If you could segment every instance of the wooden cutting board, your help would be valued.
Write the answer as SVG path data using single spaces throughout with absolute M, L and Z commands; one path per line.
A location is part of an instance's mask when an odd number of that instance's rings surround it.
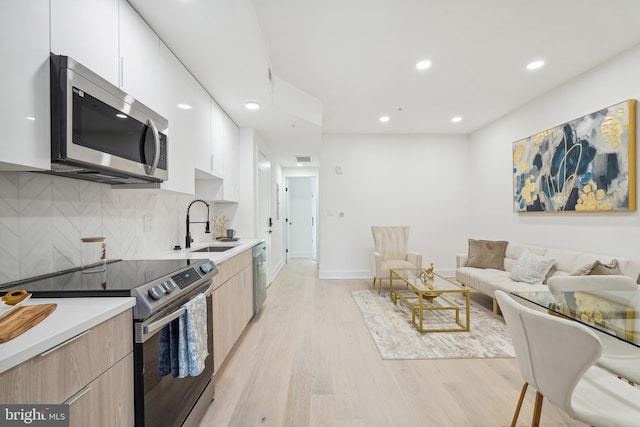
M 37 304 L 35 305 L 23 306 L 18 308 L 10 314 L 0 320 L 0 343 L 6 342 L 28 330 L 42 321 L 57 308 L 57 304 Z

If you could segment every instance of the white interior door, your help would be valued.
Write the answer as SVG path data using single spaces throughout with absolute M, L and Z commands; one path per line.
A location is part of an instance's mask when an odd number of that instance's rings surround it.
M 271 271 L 270 265 L 271 259 L 271 209 L 270 205 L 271 195 L 271 161 L 261 152 L 259 152 L 258 159 L 258 207 L 257 211 L 258 219 L 258 237 L 266 240 L 266 251 L 267 259 L 266 264 L 267 270 L 267 284 L 271 283 L 272 279 L 269 275 Z
M 315 257 L 315 237 L 316 223 L 315 210 L 314 177 L 290 177 L 287 179 L 288 215 L 288 248 L 290 257 Z

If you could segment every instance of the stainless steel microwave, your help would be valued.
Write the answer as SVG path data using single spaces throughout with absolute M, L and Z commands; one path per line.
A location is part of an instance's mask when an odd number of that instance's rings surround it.
M 51 76 L 51 149 L 52 165 L 50 173 L 63 176 L 111 184 L 135 184 L 161 182 L 168 178 L 167 151 L 168 121 L 164 118 L 115 86 L 69 57 L 52 54 L 50 58 Z

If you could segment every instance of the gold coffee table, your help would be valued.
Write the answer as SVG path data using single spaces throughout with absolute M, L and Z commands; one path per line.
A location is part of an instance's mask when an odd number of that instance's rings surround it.
M 394 304 L 399 300 L 412 310 L 412 323 L 419 332 L 465 332 L 470 330 L 470 290 L 454 282 L 434 273 L 432 278 L 428 278 L 424 269 L 390 269 L 390 297 Z M 394 290 L 394 279 L 399 286 Z

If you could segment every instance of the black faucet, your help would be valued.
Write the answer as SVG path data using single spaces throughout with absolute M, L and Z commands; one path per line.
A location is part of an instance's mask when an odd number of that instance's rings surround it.
M 190 203 L 187 209 L 186 222 L 186 231 L 185 248 L 190 248 L 193 241 L 191 237 L 190 230 L 190 223 L 206 223 L 205 229 L 205 233 L 210 233 L 210 224 L 208 219 L 209 217 L 209 204 L 205 201 L 201 199 L 196 199 Z M 189 211 L 192 205 L 197 202 L 203 202 L 207 207 L 207 221 L 201 222 L 190 222 L 189 215 Z

